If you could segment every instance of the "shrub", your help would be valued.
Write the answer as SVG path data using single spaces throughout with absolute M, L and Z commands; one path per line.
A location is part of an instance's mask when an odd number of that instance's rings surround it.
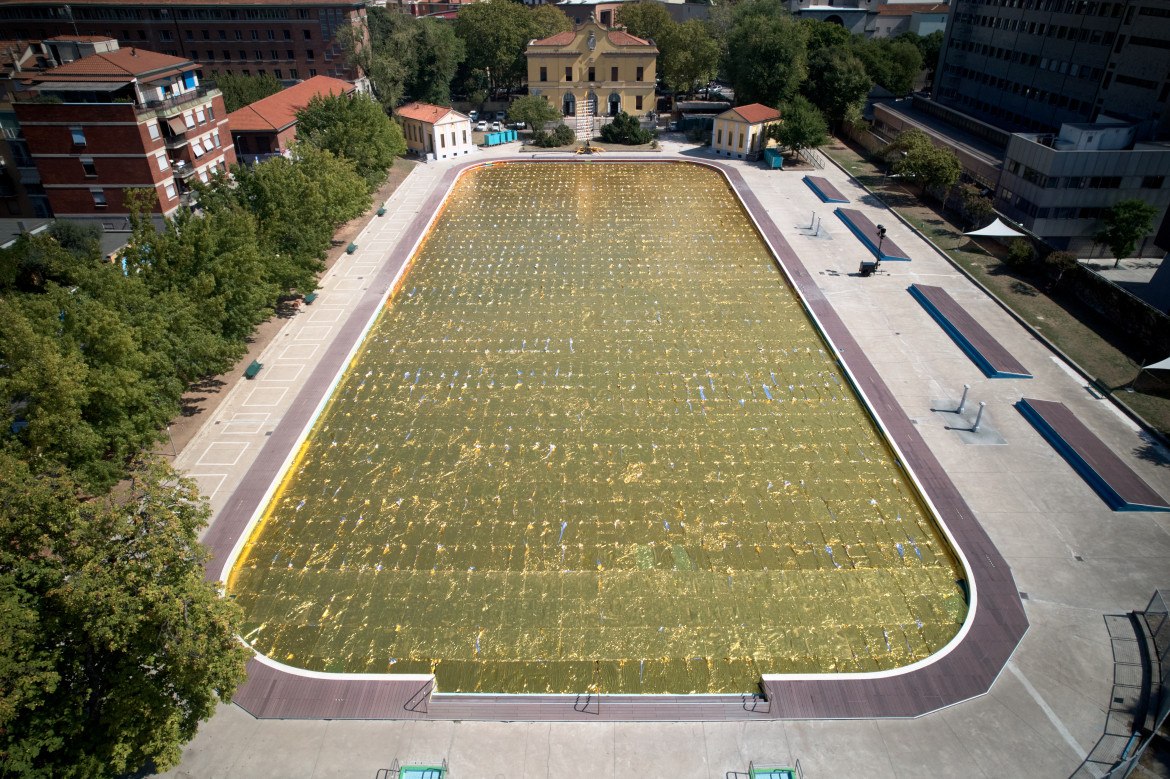
M 574 141 L 575 135 L 572 129 L 564 124 L 556 125 L 552 133 L 548 133 L 538 129 L 533 131 L 533 144 L 539 147 L 545 148 L 558 147 L 566 145 Z
M 1016 238 L 1011 241 L 1008 248 L 1007 263 L 1016 268 L 1024 268 L 1032 263 L 1035 257 L 1035 251 L 1030 241 L 1020 238 Z
M 629 145 L 638 145 L 648 143 L 652 137 L 650 132 L 641 128 L 637 119 L 626 112 L 622 111 L 608 124 L 602 127 L 600 134 L 602 141 L 610 143 Z

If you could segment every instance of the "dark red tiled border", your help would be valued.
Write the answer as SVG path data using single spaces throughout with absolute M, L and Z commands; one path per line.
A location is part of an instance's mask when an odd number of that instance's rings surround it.
M 302 673 L 257 659 L 249 663 L 249 679 L 233 700 L 255 716 L 277 718 L 345 718 L 579 721 L 622 720 L 709 720 L 913 717 L 987 693 L 1029 626 L 1009 568 L 950 479 L 737 169 L 703 159 L 614 157 L 581 159 L 544 157 L 471 162 L 448 169 L 386 261 L 203 540 L 213 553 L 207 567 L 209 579 L 218 575 L 331 384 L 356 341 L 435 216 L 456 178 L 470 167 L 513 162 L 609 162 L 698 163 L 717 170 L 725 175 L 855 382 L 964 555 L 975 601 L 964 637 L 946 653 L 910 668 L 880 676 L 842 674 L 836 677 L 766 677 L 763 683 L 765 697 L 748 695 L 646 696 L 468 695 L 433 693 L 427 683 L 388 676 L 376 678 Z

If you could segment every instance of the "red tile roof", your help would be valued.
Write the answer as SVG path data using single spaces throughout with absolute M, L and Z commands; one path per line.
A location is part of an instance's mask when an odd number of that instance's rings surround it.
M 229 124 L 232 131 L 277 131 L 287 128 L 296 122 L 296 114 L 306 106 L 316 95 L 351 94 L 357 87 L 349 82 L 325 76 L 316 76 L 228 114 Z
M 109 36 L 99 35 L 58 35 L 45 40 L 52 42 L 99 42 L 117 40 Z
M 574 41 L 576 34 L 574 31 L 564 31 L 543 39 L 530 41 L 530 45 L 551 46 L 562 46 L 570 44 Z
M 28 80 L 37 82 L 106 81 L 129 80 L 133 78 L 157 78 L 179 72 L 198 69 L 198 65 L 190 60 L 137 48 L 126 48 L 113 51 L 96 53 L 39 73 L 28 75 Z
M 950 9 L 948 5 L 943 4 L 892 3 L 877 7 L 877 14 L 882 15 L 908 16 L 914 13 L 948 14 Z
M 649 41 L 632 35 L 622 30 L 610 30 L 607 34 L 609 40 L 612 44 L 621 46 L 640 45 L 647 46 L 652 45 Z
M 395 113 L 403 118 L 413 119 L 428 123 L 433 124 L 452 112 L 452 108 L 417 102 L 413 102 L 396 109 Z
M 737 114 L 746 121 L 753 124 L 778 119 L 782 116 L 779 111 L 773 108 L 757 103 L 732 108 L 731 111 Z

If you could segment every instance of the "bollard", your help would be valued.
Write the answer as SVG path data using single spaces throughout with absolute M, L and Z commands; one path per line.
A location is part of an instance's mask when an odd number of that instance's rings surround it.
M 963 412 L 969 389 L 969 385 L 965 384 L 962 397 L 957 409 L 955 411 L 956 414 L 960 414 Z
M 985 402 L 980 402 L 980 406 L 978 414 L 974 424 L 970 432 L 978 433 L 980 425 L 985 406 Z
M 810 221 L 810 224 L 809 229 L 811 230 L 816 222 L 816 214 L 815 209 L 812 213 L 812 217 Z

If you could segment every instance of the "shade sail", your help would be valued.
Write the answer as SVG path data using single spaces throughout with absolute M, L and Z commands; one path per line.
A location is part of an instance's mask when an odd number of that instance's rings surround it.
M 972 236 L 999 237 L 1023 237 L 1025 233 L 1018 231 L 1004 223 L 998 216 L 992 223 L 981 229 L 964 233 L 965 235 Z

